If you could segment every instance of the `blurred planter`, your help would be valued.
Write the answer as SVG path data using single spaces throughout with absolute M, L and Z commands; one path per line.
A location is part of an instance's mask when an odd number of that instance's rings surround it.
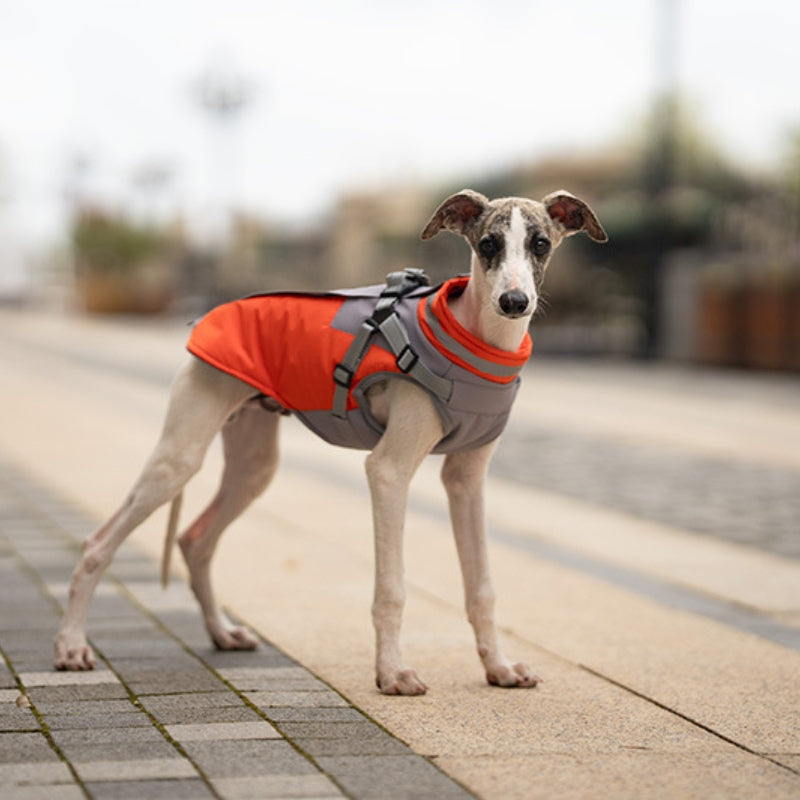
M 758 281 L 751 278 L 729 283 L 710 282 L 703 287 L 698 310 L 698 355 L 701 361 L 714 365 L 776 370 L 800 370 L 800 279 L 787 277 Z
M 705 363 L 721 366 L 738 366 L 742 364 L 742 337 L 741 312 L 743 292 L 739 286 L 711 283 L 703 287 L 698 307 L 698 327 L 699 339 L 697 351 L 699 359 Z
M 165 310 L 173 300 L 174 292 L 173 282 L 166 264 L 162 262 L 146 262 L 135 265 L 124 271 L 106 271 L 91 269 L 83 269 L 78 272 L 77 285 L 79 301 L 83 310 L 93 313 L 128 313 L 151 314 L 159 313 Z
M 164 310 L 172 300 L 174 292 L 174 277 L 171 270 L 173 243 L 165 233 L 151 226 L 136 225 L 122 217 L 95 210 L 83 211 L 73 224 L 72 241 L 76 267 L 76 279 L 79 301 L 85 311 L 103 313 L 157 313 Z
M 788 350 L 789 294 L 786 286 L 776 285 L 749 286 L 746 292 L 743 308 L 744 343 L 744 361 L 746 365 L 764 369 L 785 369 L 789 366 L 787 362 Z
M 800 280 L 787 292 L 786 298 L 788 306 L 787 327 L 787 365 L 790 370 L 796 371 L 800 371 Z

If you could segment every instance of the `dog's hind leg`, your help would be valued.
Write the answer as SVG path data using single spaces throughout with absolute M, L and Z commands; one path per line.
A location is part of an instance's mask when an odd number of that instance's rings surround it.
M 67 607 L 55 644 L 55 665 L 57 669 L 82 670 L 94 668 L 95 659 L 86 639 L 86 622 L 91 599 L 101 575 L 126 537 L 157 508 L 174 497 L 201 465 L 206 451 L 213 438 L 231 414 L 254 390 L 245 384 L 193 358 L 179 372 L 175 380 L 163 429 L 157 445 L 136 483 L 121 508 L 85 541 L 83 553 L 72 577 Z
M 257 497 L 265 490 L 274 475 L 278 461 L 278 435 L 279 414 L 264 410 L 258 403 L 249 403 L 244 406 L 227 422 L 222 431 L 225 465 L 219 490 L 210 504 L 179 538 L 179 544 L 190 573 L 190 585 L 200 605 L 207 630 L 214 644 L 221 650 L 248 650 L 256 648 L 258 640 L 244 627 L 233 625 L 227 618 L 215 599 L 210 572 L 210 563 L 220 536 L 227 526 Z

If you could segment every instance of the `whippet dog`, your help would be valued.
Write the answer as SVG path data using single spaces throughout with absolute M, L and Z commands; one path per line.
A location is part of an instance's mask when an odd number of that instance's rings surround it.
M 491 200 L 469 189 L 445 199 L 421 233 L 425 240 L 444 230 L 464 236 L 471 249 L 471 273 L 430 289 L 411 270 L 382 291 L 331 293 L 318 298 L 313 313 L 333 330 L 334 345 L 299 344 L 282 328 L 288 319 L 296 320 L 301 296 L 289 293 L 251 298 L 218 307 L 198 323 L 189 340 L 190 356 L 175 378 L 162 434 L 138 481 L 117 512 L 87 539 L 71 583 L 67 608 L 54 644 L 56 669 L 91 670 L 96 662 L 85 632 L 90 600 L 101 575 L 123 540 L 159 506 L 172 502 L 164 565 L 166 575 L 183 486 L 198 470 L 214 435 L 222 431 L 225 465 L 218 494 L 178 540 L 210 638 L 222 650 L 254 650 L 258 640 L 248 629 L 231 623 L 216 602 L 210 579 L 210 562 L 221 532 L 267 487 L 278 465 L 277 430 L 281 413 L 293 413 L 330 442 L 369 449 L 366 472 L 372 502 L 376 557 L 372 615 L 376 638 L 376 682 L 385 694 L 421 695 L 428 687 L 403 661 L 399 642 L 404 598 L 402 542 L 409 481 L 428 453 L 445 452 L 441 476 L 446 491 L 463 579 L 466 609 L 489 685 L 532 688 L 540 680 L 526 663 L 512 663 L 502 652 L 494 619 L 494 597 L 487 560 L 483 501 L 485 472 L 530 350 L 529 323 L 536 308 L 550 255 L 565 237 L 583 231 L 600 243 L 608 236 L 587 204 L 565 191 L 554 192 L 539 202 L 516 197 Z M 322 380 L 316 388 L 303 386 L 310 350 L 324 351 Z M 358 312 L 344 311 L 354 297 Z

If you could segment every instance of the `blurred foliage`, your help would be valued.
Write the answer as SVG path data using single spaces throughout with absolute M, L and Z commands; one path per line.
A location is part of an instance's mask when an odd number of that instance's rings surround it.
M 401 184 L 341 195 L 329 216 L 312 227 L 286 229 L 243 214 L 232 218 L 228 241 L 187 247 L 167 232 L 103 210 L 84 210 L 76 216 L 71 233 L 78 278 L 130 276 L 138 289 L 145 285 L 136 265 L 162 263 L 162 272 L 172 270 L 177 300 L 203 307 L 247 293 L 274 290 L 317 290 L 381 282 L 387 273 L 405 266 L 423 267 L 435 283 L 469 269 L 469 249 L 461 237 L 442 235 L 422 243 L 418 234 L 443 198 L 468 186 L 491 197 L 514 196 L 537 198 L 563 188 L 589 201 L 610 236 L 609 244 L 599 246 L 584 236 L 576 236 L 560 251 L 548 275 L 537 321 L 537 336 L 546 338 L 547 326 L 569 331 L 570 351 L 658 354 L 668 326 L 660 319 L 675 266 L 694 286 L 695 299 L 717 287 L 794 286 L 800 281 L 800 129 L 790 132 L 776 174 L 753 172 L 725 153 L 703 125 L 702 111 L 677 94 L 665 94 L 616 141 L 595 152 L 567 151 L 491 174 L 461 175 L 439 185 Z M 150 271 L 150 295 L 138 305 L 155 307 L 166 302 L 170 282 Z M 129 298 L 136 294 L 130 284 L 119 292 Z M 693 324 L 686 316 L 677 326 Z
M 78 268 L 100 272 L 125 272 L 164 252 L 170 243 L 169 237 L 162 231 L 152 226 L 139 225 L 122 216 L 116 216 L 101 210 L 84 210 L 77 216 L 71 230 L 71 241 Z

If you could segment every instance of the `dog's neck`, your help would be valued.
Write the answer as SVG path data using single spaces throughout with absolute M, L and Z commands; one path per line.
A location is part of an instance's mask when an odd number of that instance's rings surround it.
M 495 308 L 491 299 L 491 290 L 486 281 L 482 279 L 481 266 L 473 262 L 470 280 L 461 294 L 450 299 L 449 306 L 457 321 L 468 331 L 493 347 L 510 352 L 517 352 L 527 332 L 531 315 L 515 319 L 502 316 Z

